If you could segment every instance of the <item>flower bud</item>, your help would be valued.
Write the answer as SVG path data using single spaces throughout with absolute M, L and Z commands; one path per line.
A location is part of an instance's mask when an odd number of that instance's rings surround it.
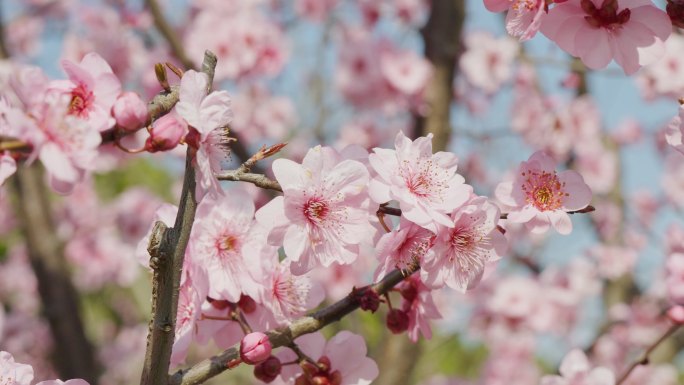
M 243 361 L 248 364 L 255 365 L 269 358 L 272 348 L 267 335 L 260 332 L 255 332 L 246 335 L 242 340 L 240 346 L 240 356 Z
M 150 132 L 150 136 L 145 143 L 145 150 L 149 152 L 165 151 L 170 150 L 177 146 L 184 134 L 187 130 L 187 126 L 182 118 L 178 117 L 173 113 L 169 113 L 156 120 L 153 124 Z
M 386 323 L 388 328 L 392 333 L 397 334 L 404 332 L 408 329 L 409 321 L 408 315 L 404 311 L 397 309 L 393 309 L 388 313 Z
M 243 295 L 242 294 L 239 300 L 238 305 L 238 306 L 245 314 L 249 314 L 253 313 L 256 309 L 256 303 L 251 297 Z
M 282 368 L 282 364 L 278 358 L 271 355 L 269 358 L 262 362 L 256 365 L 254 369 L 254 374 L 256 378 L 263 382 L 268 383 L 272 382 L 280 373 Z
M 133 131 L 144 126 L 149 117 L 146 103 L 134 92 L 123 92 L 117 99 L 112 108 L 112 116 L 115 118 L 117 125 L 123 128 L 127 131 Z
M 374 313 L 378 309 L 380 302 L 380 298 L 378 294 L 373 289 L 367 288 L 368 289 L 361 290 L 357 292 L 359 304 L 361 309 L 365 311 L 370 311 Z
M 667 315 L 669 319 L 673 322 L 677 324 L 684 324 L 684 307 L 679 305 L 676 305 L 671 308 L 667 311 Z

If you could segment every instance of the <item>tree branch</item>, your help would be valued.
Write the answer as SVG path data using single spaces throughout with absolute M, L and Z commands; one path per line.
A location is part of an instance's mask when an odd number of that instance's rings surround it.
M 259 187 L 266 189 L 278 191 L 282 192 L 282 189 L 278 182 L 269 178 L 262 174 L 248 173 L 242 172 L 239 170 L 232 170 L 228 171 L 225 171 L 215 176 L 220 180 L 231 181 L 239 181 L 251 183 Z
M 37 279 L 39 295 L 41 299 L 43 316 L 47 319 L 54 342 L 54 349 L 52 353 L 52 360 L 61 378 L 83 378 L 91 384 L 96 384 L 100 369 L 96 360 L 93 347 L 85 334 L 85 327 L 80 316 L 78 295 L 72 283 L 63 252 L 63 245 L 57 235 L 51 215 L 52 211 L 49 198 L 49 193 L 44 183 L 44 176 L 40 164 L 35 164 L 18 169 L 13 179 L 16 192 L 16 207 L 30 262 Z
M 426 89 L 425 98 L 429 109 L 426 116 L 415 115 L 415 136 L 423 136 L 429 133 L 434 133 L 433 148 L 437 151 L 445 150 L 449 141 L 451 128 L 450 121 L 450 112 L 453 93 L 453 82 L 456 75 L 457 63 L 462 50 L 461 41 L 461 33 L 465 15 L 465 0 L 432 0 L 429 19 L 421 31 L 425 45 L 425 55 L 433 65 L 433 75 Z
M 310 315 L 302 317 L 294 321 L 289 325 L 266 332 L 273 348 L 290 345 L 299 336 L 315 332 L 332 323 L 341 319 L 360 307 L 358 294 L 368 290 L 373 290 L 379 295 L 383 295 L 406 278 L 417 271 L 420 267 L 416 266 L 412 268 L 402 270 L 394 270 L 379 282 L 359 289 L 355 289 L 343 299 Z M 204 360 L 185 370 L 181 370 L 170 377 L 169 385 L 193 385 L 202 383 L 228 369 L 227 363 L 239 357 L 239 345 L 235 345 L 220 354 Z
M 157 224 L 149 248 L 153 270 L 152 317 L 147 342 L 147 346 L 141 381 L 141 385 L 165 385 L 168 381 L 168 374 L 172 347 L 174 341 L 179 289 L 185 251 L 188 243 L 197 205 L 195 194 L 196 185 L 195 170 L 193 163 L 196 150 L 189 146 L 187 152 L 183 187 L 177 216 L 173 228 L 167 229 L 162 225 Z M 208 87 L 213 83 L 213 73 L 216 63 L 216 56 L 212 53 L 206 50 L 204 61 L 203 70 L 209 77 Z
M 616 383 L 618 385 L 624 383 L 634 369 L 638 366 L 643 365 L 647 365 L 649 362 L 649 357 L 652 352 L 662 343 L 666 340 L 679 329 L 682 325 L 678 323 L 672 325 L 661 337 L 650 346 L 647 349 L 638 359 L 634 361 L 620 377 Z

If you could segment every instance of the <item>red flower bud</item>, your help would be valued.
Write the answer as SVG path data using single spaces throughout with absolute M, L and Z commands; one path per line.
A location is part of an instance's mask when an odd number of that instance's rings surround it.
M 245 335 L 242 340 L 240 346 L 240 356 L 243 361 L 244 362 L 252 365 L 257 364 L 269 358 L 272 348 L 267 335 L 260 332 L 256 332 Z
M 392 333 L 397 334 L 404 332 L 408 329 L 409 321 L 408 315 L 404 311 L 397 309 L 393 309 L 388 313 L 386 323 L 388 328 Z
M 273 356 L 271 356 L 261 363 L 257 364 L 254 369 L 254 374 L 256 378 L 263 382 L 268 383 L 272 382 L 280 373 L 282 368 L 282 364 L 278 358 Z

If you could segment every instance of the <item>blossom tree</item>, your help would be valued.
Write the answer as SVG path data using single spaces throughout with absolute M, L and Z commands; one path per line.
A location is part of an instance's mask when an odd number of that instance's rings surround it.
M 191 385 L 221 381 L 302 385 L 433 384 L 506 384 L 575 385 L 676 384 L 684 373 L 675 356 L 684 348 L 680 327 L 684 322 L 684 122 L 684 63 L 681 56 L 684 2 L 669 0 L 664 9 L 648 0 L 356 0 L 146 1 L 8 0 L 0 9 L 0 385 L 115 385 L 139 381 L 141 385 Z

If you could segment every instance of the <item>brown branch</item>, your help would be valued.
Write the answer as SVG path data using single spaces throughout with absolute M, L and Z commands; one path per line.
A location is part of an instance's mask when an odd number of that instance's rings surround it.
M 181 43 L 171 25 L 166 19 L 160 6 L 156 0 L 146 0 L 145 2 L 153 18 L 154 23 L 156 27 L 168 43 L 174 56 L 187 68 L 194 68 L 194 64 L 187 55 Z
M 70 279 L 70 275 L 63 251 L 63 245 L 57 234 L 51 215 L 52 211 L 48 190 L 44 182 L 44 174 L 42 168 L 37 162 L 30 166 L 19 168 L 13 179 L 16 195 L 16 209 L 25 241 L 31 266 L 37 278 L 38 290 L 41 300 L 43 316 L 47 319 L 54 342 L 52 358 L 60 378 L 83 378 L 91 384 L 96 384 L 100 369 L 95 357 L 95 351 L 85 334 L 85 327 L 80 316 L 78 295 Z
M 152 318 L 150 324 L 145 358 L 141 380 L 141 385 L 165 385 L 168 381 L 168 375 L 171 353 L 174 340 L 179 288 L 184 256 L 195 215 L 197 203 L 195 195 L 196 186 L 195 171 L 193 164 L 196 150 L 189 146 L 187 153 L 182 193 L 178 211 L 173 228 L 168 229 L 158 222 L 150 242 L 149 248 L 153 270 Z M 204 61 L 203 70 L 209 77 L 208 85 L 212 84 L 216 58 L 213 53 L 206 51 Z
M 265 189 L 278 191 L 282 192 L 282 189 L 278 182 L 269 178 L 262 174 L 246 173 L 239 170 L 232 170 L 228 171 L 225 171 L 215 176 L 220 180 L 231 181 L 239 181 L 251 183 L 257 186 Z
M 297 337 L 317 331 L 330 324 L 341 319 L 360 307 L 357 293 L 370 289 L 375 291 L 379 295 L 383 295 L 410 275 L 416 272 L 420 268 L 414 265 L 413 269 L 403 270 L 394 270 L 379 282 L 359 289 L 354 289 L 351 293 L 341 300 L 310 315 L 305 316 L 293 321 L 290 325 L 266 332 L 273 348 L 291 345 Z M 169 385 L 192 385 L 199 384 L 219 374 L 228 369 L 227 364 L 239 357 L 239 344 L 224 351 L 220 354 L 204 360 L 185 370 L 179 371 L 170 377 Z
M 399 216 L 403 215 L 401 209 L 381 205 L 377 211 L 388 215 Z M 589 213 L 595 211 L 595 207 L 590 205 L 580 210 L 568 211 L 565 213 L 572 214 Z M 508 219 L 508 213 L 503 213 L 500 215 L 500 219 Z
M 426 24 L 421 31 L 425 45 L 425 56 L 433 64 L 433 74 L 425 93 L 425 100 L 429 109 L 426 116 L 415 115 L 415 136 L 423 136 L 429 133 L 434 133 L 433 148 L 437 151 L 441 151 L 447 148 L 451 132 L 450 119 L 450 112 L 453 93 L 453 84 L 456 73 L 458 59 L 462 51 L 461 40 L 461 34 L 465 16 L 465 0 L 432 0 L 430 16 Z
M 647 348 L 638 359 L 634 361 L 620 377 L 616 383 L 618 385 L 624 383 L 634 369 L 638 366 L 643 365 L 647 365 L 649 362 L 649 357 L 652 352 L 662 343 L 666 340 L 683 325 L 677 323 L 672 325 L 660 338 Z

